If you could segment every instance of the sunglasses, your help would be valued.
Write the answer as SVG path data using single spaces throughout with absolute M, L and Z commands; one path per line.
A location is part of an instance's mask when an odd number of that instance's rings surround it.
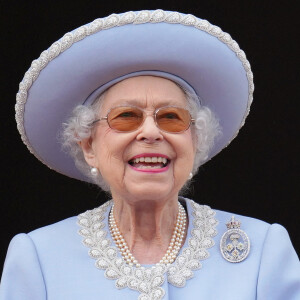
M 137 130 L 143 123 L 147 115 L 143 109 L 133 106 L 118 106 L 110 109 L 106 117 L 102 117 L 94 121 L 92 125 L 102 120 L 107 120 L 109 127 L 114 130 L 118 132 L 131 132 Z M 169 133 L 180 133 L 185 131 L 189 128 L 191 124 L 194 124 L 195 120 L 191 118 L 189 111 L 183 108 L 171 106 L 167 106 L 156 109 L 153 114 L 153 117 L 158 128 L 163 131 Z

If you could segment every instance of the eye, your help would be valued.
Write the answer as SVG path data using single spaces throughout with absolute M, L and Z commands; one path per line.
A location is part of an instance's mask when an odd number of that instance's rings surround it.
M 134 119 L 141 118 L 143 114 L 142 111 L 139 110 L 135 108 L 122 107 L 119 107 L 112 109 L 110 113 L 109 114 L 109 118 L 110 120 L 119 119 Z
M 169 113 L 165 113 L 161 115 L 160 114 L 160 118 L 171 119 L 180 119 L 178 115 L 179 114 L 177 114 L 173 112 L 167 112 Z
M 133 111 L 128 111 L 120 113 L 118 116 L 115 117 L 129 118 L 127 117 L 137 117 L 137 114 Z
M 157 119 L 163 121 L 178 121 L 182 120 L 182 112 L 184 112 L 184 111 L 178 108 L 173 107 L 169 107 L 167 108 L 163 108 L 158 111 L 157 115 Z

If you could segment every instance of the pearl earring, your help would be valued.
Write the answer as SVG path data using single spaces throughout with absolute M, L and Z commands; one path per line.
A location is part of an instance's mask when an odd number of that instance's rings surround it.
M 92 167 L 90 171 L 92 175 L 93 176 L 97 176 L 99 172 L 97 168 L 96 167 Z
M 193 175 L 192 171 L 191 173 L 190 171 L 188 178 L 189 180 L 192 179 Z

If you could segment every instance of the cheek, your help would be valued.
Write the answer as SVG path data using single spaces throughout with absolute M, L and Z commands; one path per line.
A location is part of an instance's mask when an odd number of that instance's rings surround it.
M 175 167 L 175 171 L 176 171 L 189 174 L 189 172 L 191 172 L 193 166 L 195 154 L 195 148 L 191 133 L 189 132 L 178 141 L 177 142 L 175 148 L 176 148 L 177 162 L 174 167 Z
M 130 137 L 122 134 L 122 135 L 113 131 L 110 128 L 97 134 L 97 143 L 94 144 L 95 148 L 94 149 L 96 156 L 97 163 L 100 170 L 105 177 L 118 174 L 122 174 L 125 164 L 126 151 L 128 150 L 131 139 Z M 116 172 L 112 172 L 113 169 Z M 113 173 L 115 174 L 108 174 Z
M 99 127 L 95 134 L 93 138 L 92 146 L 95 157 L 95 161 L 102 174 L 106 168 L 108 168 L 112 161 L 113 155 L 113 151 L 114 149 L 112 143 L 112 139 L 111 134 L 109 128 L 103 128 Z
M 181 148 L 183 153 L 185 153 L 185 155 L 184 155 L 187 160 L 193 161 L 195 150 L 195 143 L 193 139 L 193 135 L 192 135 L 191 131 L 188 131 L 186 135 L 185 137 L 184 135 L 184 139 L 181 143 Z

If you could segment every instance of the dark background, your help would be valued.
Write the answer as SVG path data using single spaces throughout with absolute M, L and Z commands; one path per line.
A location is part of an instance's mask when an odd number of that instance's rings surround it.
M 195 183 L 188 196 L 201 203 L 205 203 L 215 208 L 282 224 L 287 228 L 298 254 L 300 253 L 298 180 L 299 176 L 297 161 L 299 151 L 298 132 L 299 99 L 298 80 L 299 62 L 297 43 L 299 32 L 296 23 L 298 16 L 291 2 L 259 1 L 182 1 L 178 4 L 173 1 L 153 1 L 1 1 L 1 73 L 1 146 L 1 220 L 0 265 L 1 269 L 10 239 L 17 233 L 29 231 L 77 214 L 102 203 L 107 197 L 95 187 L 66 177 L 52 171 L 35 159 L 22 143 L 16 128 L 14 117 L 15 94 L 26 70 L 30 67 L 31 61 L 67 32 L 100 17 L 115 13 L 131 10 L 154 9 L 158 8 L 189 13 L 208 20 L 230 34 L 246 53 L 253 69 L 255 86 L 254 101 L 248 118 L 237 139 L 211 161 L 204 165 L 194 179 Z

